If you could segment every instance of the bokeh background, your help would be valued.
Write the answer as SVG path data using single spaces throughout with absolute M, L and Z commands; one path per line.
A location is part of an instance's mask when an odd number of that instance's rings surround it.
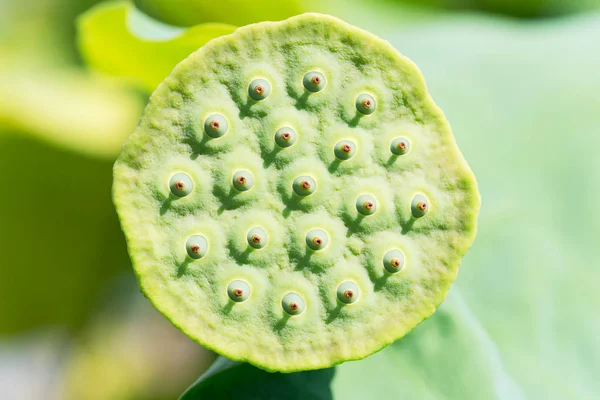
M 340 399 L 389 398 L 426 399 L 598 399 L 600 393 L 600 156 L 600 0 L 333 0 L 329 1 L 239 0 L 148 0 L 101 2 L 94 0 L 0 0 L 0 399 L 95 399 L 152 400 L 177 398 L 217 357 L 189 340 L 159 315 L 139 292 L 111 200 L 112 165 L 124 140 L 133 130 L 150 93 L 177 62 L 209 40 L 250 22 L 281 19 L 307 11 L 328 12 L 386 39 L 421 68 L 433 98 L 447 114 L 460 147 L 478 179 L 483 202 L 476 241 L 463 262 L 458 279 L 439 311 L 407 336 L 374 356 L 311 375 L 263 375 L 255 370 L 237 369 L 256 382 L 283 387 L 287 398 L 299 397 L 298 386 L 311 388 L 299 398 Z M 205 383 L 201 398 L 226 398 L 226 392 L 249 384 L 232 374 Z

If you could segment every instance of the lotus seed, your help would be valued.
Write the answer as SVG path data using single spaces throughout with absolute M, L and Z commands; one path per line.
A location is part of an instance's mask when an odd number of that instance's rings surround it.
M 356 201 L 356 208 L 359 213 L 366 216 L 374 214 L 377 208 L 376 203 L 376 199 L 371 195 L 366 194 L 358 197 Z
M 177 173 L 171 177 L 169 184 L 171 192 L 178 197 L 184 197 L 188 195 L 192 192 L 193 188 L 193 183 L 191 179 L 187 174 L 181 173 Z
M 248 283 L 240 280 L 234 280 L 228 285 L 227 290 L 228 295 L 231 300 L 235 302 L 242 302 L 246 301 L 249 297 L 251 293 L 251 289 Z
M 186 243 L 186 249 L 187 253 L 191 258 L 195 259 L 199 259 L 205 256 L 208 250 L 208 241 L 204 236 L 200 235 L 194 235 L 189 237 Z
M 376 108 L 376 104 L 375 100 L 371 95 L 367 94 L 362 94 L 357 97 L 355 104 L 358 111 L 363 114 L 368 115 L 372 114 Z
M 296 194 L 300 196 L 307 196 L 313 194 L 316 189 L 316 183 L 312 177 L 308 176 L 300 176 L 294 180 L 293 185 L 293 189 Z
M 358 287 L 355 283 L 350 281 L 346 281 L 339 285 L 337 289 L 337 296 L 340 302 L 347 304 L 351 304 L 357 301 L 359 297 L 360 292 Z
M 391 152 L 396 155 L 403 155 L 407 153 L 409 151 L 410 147 L 409 141 L 406 138 L 402 137 L 398 137 L 400 138 L 396 138 L 391 142 L 390 149 Z
M 324 249 L 328 244 L 328 237 L 327 233 L 320 229 L 313 229 L 307 233 L 306 238 L 306 243 L 309 248 L 316 251 Z
M 392 273 L 396 273 L 402 270 L 404 266 L 405 260 L 404 254 L 399 250 L 391 250 L 386 252 L 383 258 L 383 263 L 384 267 L 388 272 Z
M 275 140 L 277 145 L 283 148 L 289 147 L 296 143 L 297 138 L 297 134 L 293 129 L 288 127 L 285 127 L 278 130 L 275 135 Z
M 255 227 L 250 229 L 247 234 L 247 238 L 248 244 L 252 247 L 256 249 L 260 249 L 266 246 L 268 238 L 267 234 L 265 230 L 259 227 Z
M 296 293 L 290 292 L 285 295 L 282 300 L 282 307 L 287 314 L 294 315 L 298 315 L 303 313 L 305 309 L 305 304 L 304 300 L 301 296 Z
M 232 181 L 234 188 L 239 191 L 242 192 L 250 190 L 253 186 L 254 181 L 252 175 L 248 171 L 242 170 L 244 171 L 239 171 L 234 174 Z
M 420 218 L 426 215 L 429 209 L 429 202 L 425 196 L 421 194 L 416 194 L 412 200 L 411 207 L 412 215 L 416 218 Z
M 248 90 L 249 95 L 253 100 L 258 101 L 263 100 L 269 96 L 271 88 L 269 82 L 263 79 L 254 79 L 250 84 Z
M 351 141 L 346 140 L 342 140 L 337 143 L 334 148 L 334 153 L 337 158 L 341 160 L 347 160 L 351 158 L 355 155 L 356 151 L 356 145 Z
M 228 128 L 228 123 L 224 116 L 217 114 L 213 114 L 208 117 L 205 121 L 204 125 L 204 129 L 207 135 L 212 138 L 219 138 L 223 136 L 227 132 Z
M 303 84 L 306 89 L 311 92 L 317 92 L 322 91 L 326 84 L 326 80 L 323 74 L 313 71 L 306 74 L 303 79 Z

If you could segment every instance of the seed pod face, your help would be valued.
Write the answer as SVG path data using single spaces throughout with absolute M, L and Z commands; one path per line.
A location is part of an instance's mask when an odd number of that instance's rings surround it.
M 141 289 L 157 308 L 192 339 L 231 359 L 247 361 L 266 370 L 287 372 L 328 367 L 346 360 L 365 357 L 401 337 L 437 309 L 456 275 L 461 258 L 473 240 L 479 201 L 475 180 L 455 144 L 447 121 L 428 95 L 418 69 L 384 41 L 329 16 L 306 14 L 283 21 L 247 26 L 207 44 L 180 63 L 154 93 L 134 134 L 130 137 L 114 167 L 114 199 Z M 392 152 L 391 143 L 399 137 L 410 139 L 410 150 L 400 157 Z M 305 86 L 306 75 L 317 70 L 325 80 L 307 77 L 315 92 Z M 287 128 L 297 135 L 281 137 Z M 240 335 L 240 326 L 252 326 Z M 359 60 L 344 55 L 360 54 Z

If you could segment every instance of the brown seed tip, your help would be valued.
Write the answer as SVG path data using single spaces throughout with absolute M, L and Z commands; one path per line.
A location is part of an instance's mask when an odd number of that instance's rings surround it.
M 305 180 L 304 179 L 301 183 L 301 187 L 306 190 L 309 190 L 311 187 L 311 185 L 309 181 Z
M 181 191 L 185 189 L 185 183 L 181 181 L 177 180 L 174 185 L 177 190 Z
M 397 144 L 397 148 L 402 151 L 405 151 L 407 147 L 405 142 L 400 142 Z
M 190 247 L 190 251 L 193 253 L 198 254 L 200 253 L 200 249 L 201 249 L 199 245 L 197 244 L 192 244 Z
M 319 85 L 321 81 L 321 79 L 317 76 L 313 76 L 311 80 L 314 85 Z
M 313 240 L 312 239 L 314 245 L 319 246 L 323 243 L 323 239 L 319 237 L 314 237 Z
M 372 107 L 372 103 L 371 100 L 367 99 L 364 99 L 362 102 L 363 107 L 366 109 L 370 109 Z
M 298 304 L 295 302 L 290 302 L 289 305 L 289 309 L 292 311 L 297 311 L 299 308 Z
M 395 267 L 396 268 L 400 267 L 401 263 L 398 259 L 395 258 L 390 261 L 391 266 Z
M 254 89 L 255 93 L 259 95 L 261 95 L 264 91 L 264 87 L 261 85 L 257 85 Z
M 363 203 L 363 207 L 367 210 L 369 210 L 373 209 L 374 205 L 374 203 L 369 201 L 365 201 L 367 202 Z
M 416 206 L 417 206 L 417 208 L 421 211 L 425 211 L 427 208 L 427 204 L 424 202 L 418 202 Z
M 352 147 L 348 144 L 344 144 L 341 146 L 341 150 L 346 153 L 350 153 L 352 149 Z
M 237 289 L 234 289 L 233 293 L 235 297 L 239 297 L 238 298 L 243 296 L 243 290 L 239 288 L 235 288 Z
M 354 295 L 353 291 L 350 289 L 349 289 L 344 292 L 344 297 L 348 299 L 351 299 Z
M 215 130 L 219 129 L 220 125 L 219 121 L 215 120 L 214 120 L 210 122 L 210 127 L 214 130 Z
M 261 242 L 261 238 L 258 234 L 254 234 L 253 236 L 252 234 L 251 241 L 252 239 L 253 243 L 256 243 L 257 244 Z
M 291 134 L 288 132 L 284 132 L 281 136 L 282 139 L 287 141 L 291 139 Z
M 246 182 L 246 178 L 243 176 L 239 176 L 237 179 L 237 183 L 241 185 L 244 185 Z

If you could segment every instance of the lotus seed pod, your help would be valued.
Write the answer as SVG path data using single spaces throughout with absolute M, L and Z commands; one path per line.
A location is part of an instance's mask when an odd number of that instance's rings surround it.
M 359 112 L 366 115 L 369 115 L 375 112 L 376 106 L 375 100 L 372 95 L 366 94 L 360 94 L 356 99 L 356 107 Z
M 248 89 L 249 96 L 256 101 L 260 101 L 265 99 L 270 95 L 271 87 L 268 81 L 264 79 L 256 79 L 251 82 Z
M 254 186 L 254 179 L 251 173 L 247 171 L 238 171 L 233 175 L 232 182 L 235 189 L 242 192 L 249 190 Z
M 358 300 L 359 296 L 359 288 L 354 282 L 348 281 L 343 283 L 338 287 L 337 292 L 337 296 L 340 302 L 346 304 L 350 304 L 354 303 Z
M 251 289 L 249 285 L 245 282 L 240 280 L 235 280 L 228 285 L 227 290 L 228 295 L 231 300 L 235 302 L 242 302 L 247 301 L 251 294 Z
M 303 313 L 305 309 L 305 303 L 302 297 L 295 293 L 287 293 L 283 298 L 281 302 L 282 306 L 286 313 L 293 315 L 299 315 Z
M 291 128 L 285 127 L 278 130 L 275 135 L 275 140 L 278 146 L 285 148 L 292 146 L 296 142 L 297 138 L 297 133 Z
M 204 125 L 204 129 L 207 135 L 212 138 L 218 138 L 224 136 L 228 129 L 228 124 L 226 119 L 222 115 L 218 114 L 214 114 L 209 116 L 206 120 Z
M 183 197 L 188 195 L 192 192 L 193 188 L 193 183 L 191 179 L 187 174 L 181 173 L 177 173 L 171 177 L 169 184 L 171 191 L 175 196 L 179 197 Z
M 386 252 L 383 258 L 383 265 L 388 272 L 393 273 L 399 272 L 403 269 L 405 261 L 404 254 L 399 250 L 391 250 Z
M 266 231 L 263 229 L 258 227 L 254 227 L 248 232 L 247 237 L 248 244 L 252 247 L 257 249 L 261 249 L 266 246 L 268 238 Z
M 390 146 L 390 151 L 395 155 L 402 155 L 406 154 L 409 150 L 410 149 L 410 145 L 407 139 L 402 137 L 398 138 L 395 138 L 392 142 Z
M 199 259 L 205 256 L 208 250 L 208 241 L 204 236 L 200 235 L 194 235 L 189 238 L 186 242 L 186 248 L 187 252 L 190 257 L 195 259 Z
M 324 75 L 318 72 L 314 71 L 306 74 L 303 79 L 303 84 L 306 89 L 311 92 L 319 92 L 325 88 L 326 82 Z
M 401 337 L 434 312 L 445 297 L 462 258 L 474 238 L 479 201 L 475 179 L 457 147 L 445 116 L 430 98 L 417 67 L 383 40 L 332 17 L 309 13 L 281 22 L 261 23 L 240 28 L 232 34 L 215 39 L 182 61 L 154 92 L 135 132 L 124 146 L 114 169 L 114 199 L 142 291 L 168 319 L 195 341 L 233 360 L 246 361 L 269 371 L 293 371 L 323 368 L 348 360 L 365 357 Z M 193 192 L 182 198 L 174 197 L 166 183 L 177 173 L 186 173 L 194 184 Z M 214 115 L 223 115 L 229 128 L 218 140 L 206 135 L 204 123 Z M 198 234 L 205 238 L 208 249 L 202 258 L 194 258 L 183 245 Z M 400 158 L 391 152 L 390 144 L 399 136 L 411 141 L 410 153 Z M 397 249 L 400 273 L 391 273 L 385 263 L 387 253 Z M 413 215 L 419 194 L 428 206 L 420 219 Z M 306 88 L 306 77 L 310 84 L 324 85 L 319 92 Z M 196 239 L 192 255 L 204 249 Z M 316 80 L 306 75 L 317 71 L 324 77 Z M 281 135 L 294 132 L 287 142 Z

